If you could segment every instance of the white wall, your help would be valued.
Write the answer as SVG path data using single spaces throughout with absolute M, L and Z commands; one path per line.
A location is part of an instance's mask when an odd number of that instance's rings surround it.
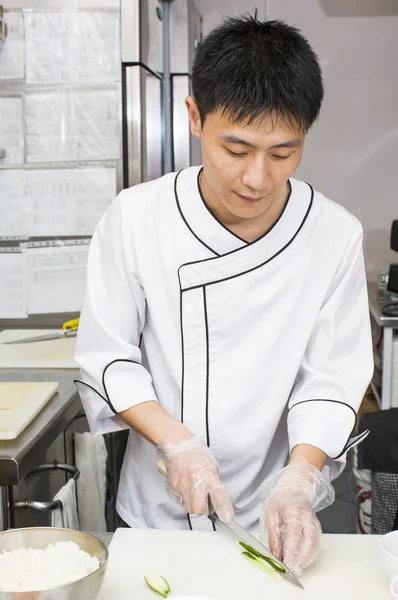
M 258 8 L 258 18 L 264 19 L 266 14 L 265 10 L 266 4 L 263 0 L 256 1 L 242 0 L 194 0 L 195 4 L 203 16 L 203 30 L 205 35 L 215 26 L 221 22 L 226 16 L 234 16 L 247 13 L 254 15 L 255 9 Z
M 376 279 L 378 270 L 387 268 L 392 261 L 398 263 L 398 255 L 389 250 L 390 227 L 393 219 L 398 219 L 398 186 L 395 180 L 398 168 L 398 2 L 393 0 L 264 0 L 257 4 L 260 10 L 259 17 L 263 18 L 268 10 L 271 18 L 283 18 L 291 24 L 297 25 L 308 38 L 316 50 L 323 64 L 326 94 L 320 121 L 311 130 L 307 140 L 304 158 L 297 176 L 313 184 L 316 188 L 354 213 L 362 222 L 365 232 L 365 254 L 369 279 Z M 257 3 L 241 0 L 195 0 L 204 17 L 205 34 L 225 16 L 253 11 Z
M 309 134 L 304 159 L 297 176 L 310 182 L 318 189 L 353 212 L 362 222 L 365 232 L 365 254 L 369 278 L 376 279 L 378 270 L 388 267 L 391 262 L 398 262 L 398 255 L 389 250 L 390 227 L 393 219 L 398 219 L 398 192 L 396 181 L 398 161 L 398 3 L 387 0 L 359 0 L 332 1 L 328 0 L 269 0 L 271 18 L 283 18 L 299 27 L 315 47 L 323 65 L 326 91 L 325 101 L 320 120 Z

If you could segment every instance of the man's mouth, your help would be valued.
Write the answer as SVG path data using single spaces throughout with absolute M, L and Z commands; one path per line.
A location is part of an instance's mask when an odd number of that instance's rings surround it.
M 240 198 L 244 201 L 250 203 L 257 203 L 262 200 L 263 200 L 264 196 L 259 197 L 255 197 L 247 196 L 235 192 L 238 196 Z

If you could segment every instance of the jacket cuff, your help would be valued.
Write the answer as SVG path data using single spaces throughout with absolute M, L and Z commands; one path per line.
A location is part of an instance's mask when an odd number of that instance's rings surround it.
M 102 382 L 105 396 L 110 408 L 115 415 L 132 407 L 145 402 L 157 400 L 156 394 L 152 385 L 152 380 L 150 375 L 146 369 L 139 363 L 128 359 L 116 359 L 107 365 L 103 371 Z
M 151 378 L 148 372 L 141 365 L 130 360 L 117 359 L 105 367 L 102 377 L 102 387 L 101 391 L 84 379 L 87 375 L 88 381 L 92 379 L 82 370 L 82 380 L 75 380 L 89 424 L 92 435 L 111 433 L 130 428 L 118 414 L 118 413 L 144 402 L 152 400 L 158 401 L 151 383 Z
M 351 434 L 355 427 L 357 419 L 355 410 L 349 405 L 340 401 L 328 399 L 312 399 L 298 402 L 290 407 L 287 419 L 290 450 L 300 444 L 310 444 L 322 450 L 329 458 L 337 459 L 343 455 L 349 448 Z

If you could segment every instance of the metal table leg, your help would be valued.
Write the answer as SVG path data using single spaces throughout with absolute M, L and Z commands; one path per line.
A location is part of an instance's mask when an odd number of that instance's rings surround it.
M 4 531 L 10 527 L 10 520 L 9 491 L 8 486 L 0 486 L 0 531 Z
M 389 327 L 384 327 L 383 336 L 382 382 L 381 405 L 382 411 L 391 408 L 392 369 L 393 351 L 393 328 Z

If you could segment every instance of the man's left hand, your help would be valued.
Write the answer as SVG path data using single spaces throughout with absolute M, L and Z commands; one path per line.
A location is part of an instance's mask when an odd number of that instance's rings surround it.
M 316 557 L 322 532 L 321 526 L 315 512 L 333 503 L 335 495 L 332 485 L 324 478 L 319 470 L 312 465 L 304 463 L 293 463 L 265 481 L 265 498 L 262 521 L 261 534 L 263 542 L 267 535 L 270 549 L 295 575 L 301 575 L 304 568 L 308 567 Z

